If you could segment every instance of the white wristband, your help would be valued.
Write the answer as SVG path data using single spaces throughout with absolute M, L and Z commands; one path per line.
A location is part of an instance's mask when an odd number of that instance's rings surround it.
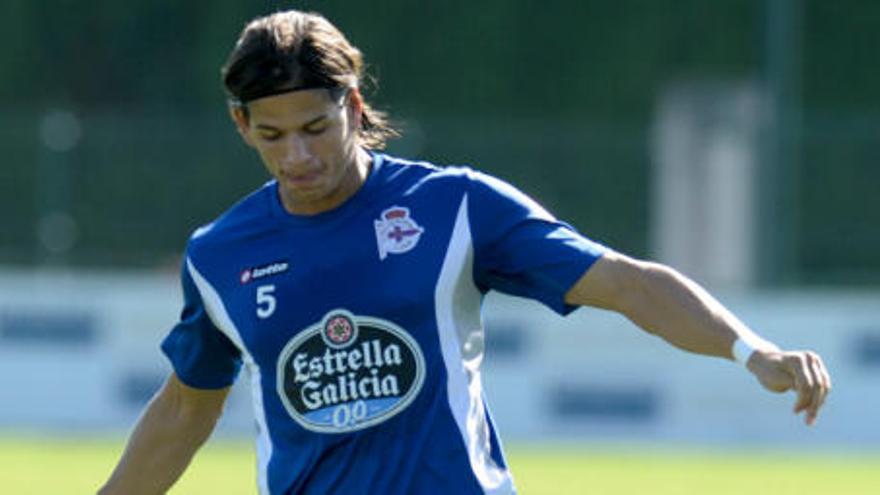
M 757 349 L 751 345 L 743 339 L 737 339 L 734 344 L 732 349 L 732 353 L 736 361 L 744 365 L 746 365 L 748 361 L 751 356 Z
M 766 350 L 779 351 L 778 346 L 753 334 L 746 334 L 745 338 L 741 337 L 736 340 L 733 345 L 732 352 L 735 360 L 743 365 L 747 364 L 752 354 L 758 350 Z

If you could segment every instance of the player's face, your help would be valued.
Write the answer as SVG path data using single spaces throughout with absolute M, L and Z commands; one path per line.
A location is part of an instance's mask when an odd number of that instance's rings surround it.
M 278 181 L 281 200 L 287 210 L 293 213 L 310 215 L 335 208 L 355 193 L 365 180 L 368 164 L 363 158 L 365 154 L 358 145 L 357 134 L 362 107 L 359 92 L 352 90 L 342 97 L 334 101 L 326 89 L 296 91 L 258 99 L 248 104 L 248 119 L 239 111 L 233 111 L 233 117 L 242 136 L 259 154 L 268 170 Z

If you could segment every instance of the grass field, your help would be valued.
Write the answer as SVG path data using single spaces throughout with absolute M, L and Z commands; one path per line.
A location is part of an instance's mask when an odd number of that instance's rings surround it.
M 580 449 L 543 446 L 514 445 L 508 447 L 508 456 L 521 494 L 569 494 L 734 495 L 764 495 L 880 495 L 880 455 L 782 454 L 683 450 L 600 448 L 596 446 Z M 122 447 L 122 440 L 34 440 L 0 439 L 0 493 L 17 495 L 84 494 L 94 493 L 97 486 L 110 471 Z M 213 440 L 198 456 L 188 472 L 170 493 L 184 495 L 255 494 L 252 452 L 249 443 Z

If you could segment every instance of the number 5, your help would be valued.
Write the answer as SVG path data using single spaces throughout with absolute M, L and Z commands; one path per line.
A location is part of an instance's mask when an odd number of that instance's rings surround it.
M 274 295 L 275 287 L 274 285 L 264 285 L 257 288 L 256 300 L 257 306 L 256 312 L 258 317 L 262 319 L 267 318 L 273 314 L 276 308 L 276 299 Z

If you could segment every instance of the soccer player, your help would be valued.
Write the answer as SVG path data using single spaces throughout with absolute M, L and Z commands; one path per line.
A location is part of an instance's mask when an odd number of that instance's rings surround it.
M 484 336 L 479 305 L 490 289 L 535 299 L 563 315 L 584 304 L 620 312 L 643 329 L 686 351 L 741 361 L 767 390 L 796 392 L 795 412 L 803 412 L 812 425 L 830 389 L 830 378 L 819 356 L 809 351 L 784 351 L 756 335 L 699 286 L 667 266 L 633 259 L 583 237 L 509 184 L 466 167 L 441 168 L 428 163 L 408 161 L 376 152 L 393 133 L 382 114 L 368 106 L 359 89 L 363 67 L 362 56 L 331 23 L 318 15 L 289 10 L 254 20 L 245 27 L 223 70 L 232 119 L 245 142 L 256 150 L 273 179 L 191 236 L 182 272 L 184 304 L 180 319 L 161 345 L 175 370 L 145 410 L 102 494 L 162 493 L 174 483 L 211 432 L 242 364 L 249 373 L 257 430 L 258 487 L 262 494 L 430 494 L 515 493 L 515 489 L 484 401 L 480 375 Z

